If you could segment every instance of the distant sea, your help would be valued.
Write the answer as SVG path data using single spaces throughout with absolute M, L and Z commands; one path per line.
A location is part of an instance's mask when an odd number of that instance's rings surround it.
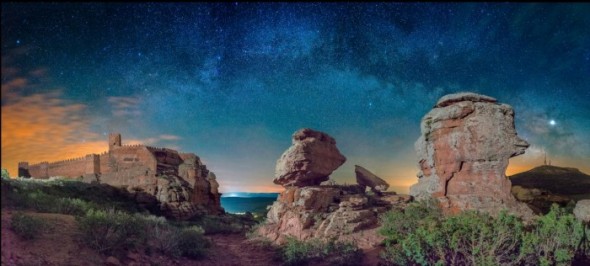
M 267 206 L 272 204 L 277 198 L 279 193 L 262 193 L 240 192 L 227 192 L 222 194 L 221 201 L 221 205 L 226 211 L 230 213 L 261 212 L 265 212 Z M 391 186 L 388 191 L 394 191 L 400 194 L 408 194 L 410 189 L 406 186 Z
M 232 213 L 259 212 L 265 212 L 267 206 L 272 204 L 278 197 L 278 193 L 260 193 L 238 192 L 231 192 L 227 193 L 224 193 L 221 198 L 221 205 L 227 212 Z

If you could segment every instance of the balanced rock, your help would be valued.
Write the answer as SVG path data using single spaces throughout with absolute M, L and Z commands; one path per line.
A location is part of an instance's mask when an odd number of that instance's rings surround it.
M 292 146 L 286 150 L 278 160 L 276 166 L 274 183 L 285 186 L 296 186 L 300 187 L 318 185 L 322 182 L 329 179 L 329 175 L 347 160 L 340 152 L 336 146 L 336 141 L 332 137 L 325 133 L 306 128 L 295 131 L 292 137 Z
M 279 194 L 277 199 L 268 210 L 266 222 L 255 231 L 258 235 L 276 244 L 281 244 L 293 237 L 302 240 L 310 239 L 329 240 L 352 242 L 361 248 L 374 248 L 380 245 L 384 239 L 378 232 L 379 215 L 392 208 L 402 208 L 407 205 L 407 201 L 399 198 L 395 199 L 390 196 L 396 193 L 388 192 L 373 195 L 365 194 L 365 185 L 318 185 L 323 181 L 328 180 L 329 175 L 336 169 L 345 162 L 346 158 L 337 150 L 335 140 L 327 134 L 309 129 L 300 129 L 293 136 L 293 145 L 277 160 L 275 184 L 285 185 L 285 190 Z M 368 178 L 367 185 L 383 189 L 383 184 Z
M 590 223 L 590 199 L 586 199 L 584 200 L 580 200 L 577 202 L 573 212 L 576 218 L 581 221 L 586 223 Z
M 410 187 L 410 194 L 418 199 L 432 197 L 439 200 L 444 212 L 453 213 L 470 209 L 485 211 L 494 214 L 505 208 L 515 214 L 525 217 L 532 217 L 532 211 L 522 203 L 517 202 L 511 193 L 511 181 L 504 176 L 510 158 L 524 153 L 529 144 L 518 137 L 514 125 L 514 112 L 511 106 L 497 103 L 495 98 L 473 93 L 459 93 L 443 96 L 433 109 L 424 116 L 421 122 L 421 135 L 415 144 L 419 162 L 418 183 Z
M 388 183 L 382 179 L 361 166 L 355 165 L 356 180 L 358 184 L 364 187 L 370 187 L 372 191 L 379 194 L 386 191 L 389 187 Z

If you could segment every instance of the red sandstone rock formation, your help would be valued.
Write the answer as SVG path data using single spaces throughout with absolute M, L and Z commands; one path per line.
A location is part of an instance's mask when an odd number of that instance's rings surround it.
M 109 151 L 99 155 L 91 154 L 83 158 L 50 163 L 46 162 L 34 165 L 23 162 L 19 163 L 19 173 L 25 173 L 35 178 L 48 178 L 52 176 L 60 176 L 72 178 L 82 177 L 83 182 L 98 182 L 127 189 L 135 198 L 138 202 L 148 204 L 157 204 L 163 214 L 171 218 L 182 219 L 188 218 L 201 213 L 217 214 L 225 212 L 220 203 L 220 195 L 218 191 L 218 185 L 213 174 L 206 167 L 194 153 L 180 153 L 174 150 L 140 145 L 125 146 L 121 144 L 121 134 L 109 134 Z
M 286 186 L 286 190 L 281 193 L 271 207 L 267 215 L 267 223 L 259 228 L 257 232 L 262 236 L 278 244 L 283 243 L 288 235 L 303 240 L 311 238 L 328 239 L 334 239 L 352 241 L 362 248 L 370 248 L 380 244 L 383 239 L 377 232 L 378 215 L 395 206 L 401 207 L 411 200 L 411 196 L 403 196 L 385 192 L 381 195 L 365 195 L 365 186 L 358 185 L 346 186 L 316 186 L 321 182 L 327 180 L 330 173 L 340 166 L 345 160 L 336 147 L 334 139 L 327 134 L 309 129 L 301 129 L 293 134 L 293 144 L 281 157 L 277 162 L 275 183 Z
M 419 199 L 429 197 L 438 199 L 446 214 L 471 209 L 496 213 L 504 208 L 517 215 L 526 216 L 532 215 L 531 210 L 523 204 L 516 201 L 511 193 L 511 184 L 505 173 L 509 158 L 523 153 L 529 144 L 517 136 L 514 125 L 514 111 L 509 105 L 496 103 L 496 99 L 487 96 L 470 93 L 457 93 L 442 97 L 431 111 L 423 117 L 421 124 L 421 135 L 415 144 L 419 160 L 418 183 L 410 187 L 410 194 Z
M 378 193 L 385 192 L 389 188 L 389 184 L 385 181 L 361 166 L 355 165 L 356 180 L 358 184 L 364 187 L 370 187 L 373 192 Z
M 290 187 L 280 194 L 269 210 L 266 223 L 258 229 L 257 233 L 277 244 L 283 244 L 289 236 L 302 240 L 314 238 L 323 239 L 335 239 L 345 241 L 352 241 L 361 248 L 373 248 L 379 245 L 383 239 L 377 232 L 379 215 L 393 207 L 402 208 L 412 199 L 407 195 L 399 195 L 389 192 L 384 192 L 382 197 L 365 194 L 361 186 L 324 186 Z
M 277 162 L 276 167 L 274 183 L 285 186 L 300 186 L 319 185 L 320 183 L 329 179 L 329 175 L 347 160 L 339 151 L 336 146 L 336 142 L 332 137 L 325 133 L 306 128 L 299 130 L 293 134 L 292 146 L 284 152 Z

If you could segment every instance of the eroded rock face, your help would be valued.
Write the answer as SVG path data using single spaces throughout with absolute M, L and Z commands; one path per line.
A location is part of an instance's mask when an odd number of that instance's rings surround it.
M 121 171 L 115 171 L 100 175 L 100 182 L 118 187 L 126 188 L 134 197 L 138 203 L 148 206 L 156 206 L 162 214 L 170 218 L 182 220 L 201 214 L 219 214 L 224 212 L 220 202 L 220 198 L 221 194 L 217 192 L 219 184 L 210 176 L 215 176 L 201 162 L 197 155 L 191 154 L 187 154 L 181 164 L 177 166 L 155 172 L 144 166 L 129 167 Z
M 329 175 L 347 160 L 340 152 L 336 146 L 336 141 L 332 137 L 325 133 L 306 128 L 299 130 L 292 135 L 292 146 L 286 150 L 278 160 L 276 166 L 274 183 L 284 186 L 295 186 L 299 187 L 319 185 L 320 183 L 329 179 Z
M 220 202 L 220 198 L 221 194 L 217 191 L 219 186 L 216 180 L 215 174 L 207 169 L 205 165 L 203 165 L 198 157 L 194 156 L 187 156 L 184 161 L 179 167 L 179 177 L 184 180 L 187 180 L 192 188 L 189 199 L 189 202 L 194 205 L 197 205 L 204 209 L 206 213 L 213 214 L 219 214 L 224 212 Z
M 322 182 L 328 180 L 331 173 L 344 163 L 346 159 L 337 149 L 335 140 L 327 134 L 309 129 L 301 129 L 293 134 L 293 145 L 277 160 L 276 173 L 274 183 L 285 186 L 285 190 L 280 194 L 267 213 L 267 222 L 257 229 L 257 234 L 277 244 L 283 244 L 288 237 L 294 237 L 300 240 L 314 238 L 323 240 L 334 239 L 342 241 L 351 241 L 361 248 L 373 248 L 382 243 L 383 237 L 377 233 L 378 221 L 378 215 L 394 207 L 402 208 L 411 201 L 411 197 L 396 195 L 392 192 L 386 192 L 375 195 L 366 195 L 365 190 L 366 186 L 374 187 L 380 191 L 387 190 L 388 184 L 366 171 L 361 182 L 365 185 L 354 185 L 350 186 L 338 185 L 318 186 Z
M 352 241 L 362 248 L 372 248 L 382 243 L 383 239 L 377 232 L 379 214 L 394 208 L 402 208 L 411 201 L 411 197 L 406 195 L 397 195 L 391 192 L 386 192 L 381 195 L 366 195 L 362 186 L 323 186 L 289 187 L 280 194 L 269 210 L 267 217 L 267 223 L 259 228 L 257 233 L 277 244 L 285 243 L 287 237 L 291 236 L 303 240 L 312 238 L 325 239 L 335 239 L 345 241 Z
M 495 213 L 504 208 L 520 216 L 532 216 L 532 211 L 523 204 L 516 201 L 510 192 L 511 188 L 510 180 L 506 178 L 505 173 L 509 158 L 523 153 L 529 144 L 518 137 L 514 125 L 514 111 L 509 105 L 497 103 L 496 99 L 487 96 L 470 93 L 459 93 L 443 96 L 433 109 L 423 117 L 421 124 L 421 135 L 415 144 L 419 162 L 418 183 L 410 187 L 410 194 L 418 199 L 433 197 L 440 201 L 444 212 L 453 213 L 463 210 L 473 209 Z
M 356 180 L 358 184 L 364 187 L 370 187 L 373 192 L 378 193 L 385 192 L 389 188 L 389 184 L 384 180 L 372 173 L 366 169 L 358 165 L 355 165 Z

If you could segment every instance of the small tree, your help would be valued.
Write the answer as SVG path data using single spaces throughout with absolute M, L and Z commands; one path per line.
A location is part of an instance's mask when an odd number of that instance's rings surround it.
M 2 168 L 1 171 L 1 178 L 9 179 L 10 178 L 9 171 L 8 173 L 7 169 Z

